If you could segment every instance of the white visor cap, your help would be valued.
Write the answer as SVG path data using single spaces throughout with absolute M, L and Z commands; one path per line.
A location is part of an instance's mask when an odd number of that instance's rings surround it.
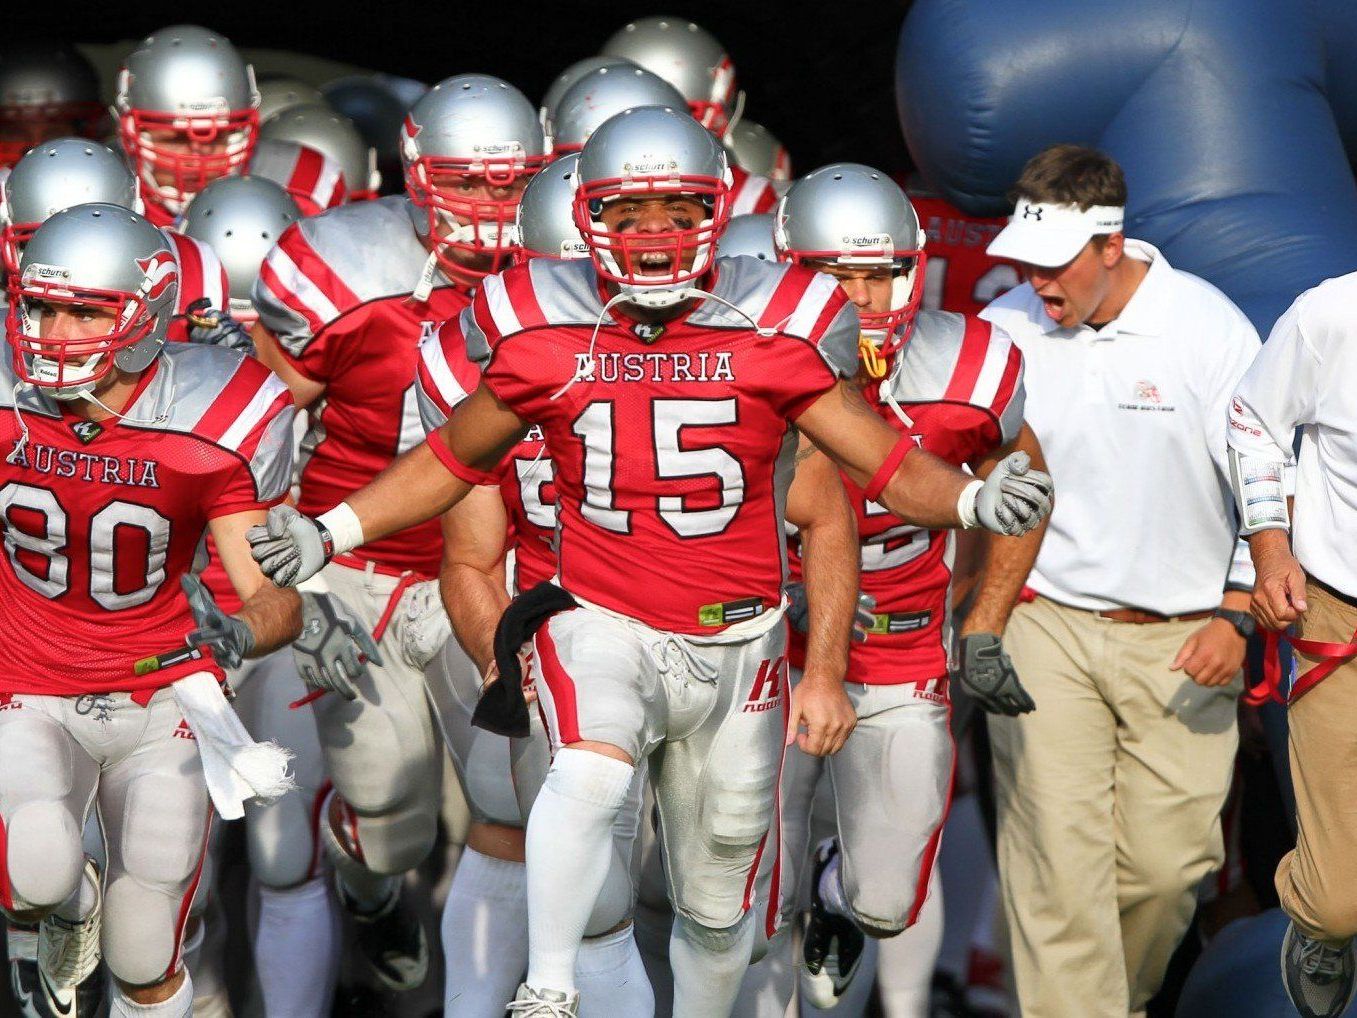
M 1083 211 L 1077 205 L 1037 202 L 1020 197 L 1008 224 L 988 246 L 987 251 L 991 256 L 1043 267 L 1056 267 L 1064 265 L 1073 259 L 1093 236 L 1110 234 L 1123 231 L 1124 207 L 1094 205 Z

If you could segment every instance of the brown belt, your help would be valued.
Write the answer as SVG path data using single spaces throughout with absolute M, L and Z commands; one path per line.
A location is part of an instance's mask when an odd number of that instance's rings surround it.
M 1214 612 L 1210 609 L 1178 615 L 1168 616 L 1140 609 L 1125 608 L 1108 611 L 1097 611 L 1093 614 L 1110 621 L 1140 625 L 1178 621 L 1191 621 L 1211 618 Z

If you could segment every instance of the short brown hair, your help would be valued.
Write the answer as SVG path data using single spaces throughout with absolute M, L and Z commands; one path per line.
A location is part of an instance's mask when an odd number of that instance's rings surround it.
M 1072 144 L 1056 144 L 1042 151 L 1028 161 L 1010 193 L 1011 200 L 1016 201 L 1022 198 L 1044 203 L 1077 205 L 1083 212 L 1093 205 L 1124 206 L 1127 200 L 1127 190 L 1124 174 L 1118 163 L 1107 154 L 1094 148 Z

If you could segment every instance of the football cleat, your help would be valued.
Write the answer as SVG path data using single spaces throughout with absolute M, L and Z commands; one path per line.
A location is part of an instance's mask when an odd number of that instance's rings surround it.
M 1357 990 L 1357 959 L 1351 939 L 1339 945 L 1309 937 L 1297 930 L 1293 922 L 1288 927 L 1281 946 L 1281 965 L 1283 984 L 1290 1001 L 1303 1018 L 1336 1018 L 1344 1012 Z
M 821 899 L 820 884 L 822 875 L 839 853 L 837 841 L 831 837 L 820 844 L 815 852 L 811 884 L 812 905 L 805 922 L 799 980 L 803 998 L 820 1009 L 834 1008 L 849 986 L 858 968 L 865 946 L 865 937 L 851 919 L 832 913 Z
M 544 989 L 536 990 L 525 984 L 520 985 L 514 999 L 507 1007 L 507 1014 L 516 1018 L 578 1018 L 579 1010 L 579 994 Z
M 362 912 L 348 898 L 341 883 L 337 879 L 338 897 L 355 924 L 355 938 L 360 951 L 384 987 L 397 992 L 412 990 L 423 984 L 427 975 L 429 954 L 426 934 L 418 918 L 404 905 L 401 892 L 397 890 L 386 904 L 374 912 Z

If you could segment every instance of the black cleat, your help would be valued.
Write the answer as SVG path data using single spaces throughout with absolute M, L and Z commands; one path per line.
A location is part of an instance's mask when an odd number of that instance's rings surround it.
M 341 883 L 335 881 L 339 886 L 339 900 L 354 922 L 356 944 L 383 986 L 397 992 L 412 990 L 422 985 L 427 975 L 429 955 L 427 936 L 418 918 L 404 906 L 401 891 L 397 890 L 386 904 L 374 912 L 364 912 L 358 909 L 345 893 Z
M 865 946 L 865 936 L 852 920 L 829 911 L 821 900 L 819 889 L 822 874 L 839 852 L 836 840 L 831 838 L 817 846 L 811 878 L 812 904 L 805 923 L 799 979 L 803 998 L 820 1009 L 833 1009 L 848 988 L 858 968 Z

